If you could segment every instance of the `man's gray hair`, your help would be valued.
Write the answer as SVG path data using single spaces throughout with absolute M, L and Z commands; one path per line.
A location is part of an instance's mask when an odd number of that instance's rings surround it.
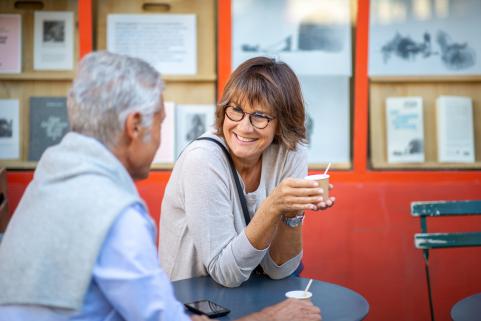
M 160 111 L 160 99 L 164 86 L 161 76 L 152 66 L 140 59 L 102 51 L 91 53 L 84 57 L 79 64 L 77 74 L 68 95 L 68 111 L 70 124 L 72 131 L 96 138 L 110 148 L 114 147 L 120 134 L 124 129 L 125 121 L 128 115 L 138 111 L 142 116 L 142 126 L 150 127 L 155 113 Z

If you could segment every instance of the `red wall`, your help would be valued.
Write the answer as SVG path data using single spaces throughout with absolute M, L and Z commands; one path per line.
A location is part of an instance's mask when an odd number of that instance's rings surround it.
M 336 171 L 331 175 L 335 188 L 331 194 L 337 197 L 336 206 L 326 212 L 308 213 L 304 226 L 304 258 L 305 268 L 303 276 L 336 283 L 357 291 L 367 299 L 371 307 L 367 320 L 390 320 L 421 321 L 429 319 L 427 288 L 421 251 L 414 248 L 413 235 L 420 230 L 419 220 L 410 216 L 410 202 L 416 200 L 481 199 L 481 180 L 477 179 L 473 183 L 459 182 L 393 182 L 389 181 L 363 182 L 336 182 Z M 448 321 L 450 308 L 458 300 L 481 290 L 481 248 L 433 250 L 430 259 L 433 291 L 437 320 Z M 156 222 L 159 218 L 161 201 L 170 173 L 166 171 L 152 172 L 150 178 L 137 184 L 141 196 L 145 199 Z M 431 219 L 428 224 L 430 231 L 481 231 L 481 218 L 439 218 Z M 8 196 L 13 211 L 32 176 L 30 172 L 11 172 L 7 173 L 8 183 Z
M 305 268 L 303 276 L 329 281 L 351 288 L 362 294 L 370 302 L 371 309 L 367 320 L 430 320 L 423 258 L 420 250 L 415 249 L 413 242 L 413 234 L 420 231 L 419 220 L 410 216 L 410 201 L 417 200 L 467 199 L 481 199 L 481 182 L 473 184 L 451 182 L 445 183 L 428 183 L 418 182 L 404 183 L 382 182 L 370 183 L 339 183 L 332 194 L 337 196 L 337 205 L 326 213 L 311 213 L 307 218 L 304 234 Z M 431 251 L 430 264 L 432 284 L 437 320 L 450 320 L 449 313 L 451 306 L 460 299 L 481 290 L 481 248 L 455 249 Z M 449 219 L 439 218 L 428 221 L 430 231 L 481 231 L 481 218 Z

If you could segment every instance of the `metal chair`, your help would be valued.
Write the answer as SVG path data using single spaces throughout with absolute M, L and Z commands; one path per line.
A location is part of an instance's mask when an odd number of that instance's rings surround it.
M 461 216 L 464 215 L 481 215 L 481 200 L 474 200 L 470 201 L 443 201 L 411 202 L 411 215 L 420 218 L 421 232 L 414 235 L 414 239 L 415 247 L 423 250 L 427 283 L 431 316 L 431 321 L 435 320 L 430 281 L 429 266 L 429 250 L 443 248 L 460 247 L 481 246 L 481 232 L 438 233 L 427 233 L 427 217 Z

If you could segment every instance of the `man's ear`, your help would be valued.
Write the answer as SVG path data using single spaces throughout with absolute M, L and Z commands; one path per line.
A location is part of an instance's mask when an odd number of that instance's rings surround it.
M 141 113 L 137 112 L 135 112 L 128 115 L 125 122 L 125 127 L 124 132 L 129 139 L 133 139 L 138 138 L 141 136 L 141 131 L 142 127 L 141 125 L 142 121 L 142 117 Z

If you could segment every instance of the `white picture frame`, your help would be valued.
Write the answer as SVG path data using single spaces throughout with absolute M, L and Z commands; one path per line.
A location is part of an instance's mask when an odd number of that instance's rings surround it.
M 73 70 L 74 54 L 74 13 L 67 11 L 34 11 L 34 70 Z
M 176 123 L 175 127 L 176 137 L 176 157 L 178 157 L 186 146 L 192 141 L 207 131 L 212 130 L 215 122 L 215 105 L 205 104 L 188 104 L 183 105 L 176 105 L 175 114 Z
M 390 97 L 386 98 L 386 141 L 387 159 L 388 163 L 423 163 L 425 160 L 425 141 L 424 132 L 423 97 L 414 96 L 412 97 Z
M 31 96 L 29 100 L 29 138 L 27 158 L 30 161 L 38 161 L 47 148 L 60 143 L 63 138 L 70 130 L 68 119 L 67 104 L 67 99 L 63 96 Z
M 286 62 L 298 75 L 340 75 L 351 76 L 352 70 L 350 0 L 266 0 L 258 1 L 232 0 L 232 65 L 234 69 L 247 59 L 257 56 L 268 56 Z
M 148 62 L 162 74 L 175 75 L 195 75 L 197 72 L 197 48 L 196 25 L 196 16 L 191 14 L 111 14 L 107 18 L 107 49 L 112 52 L 140 58 Z
M 154 157 L 153 164 L 159 164 L 174 163 L 175 159 L 175 102 L 172 101 L 168 102 L 164 102 L 165 118 L 162 124 L 161 133 L 161 144 Z
M 0 41 L 0 74 L 9 73 L 21 73 L 22 55 L 22 22 L 21 15 L 17 14 L 0 14 L 0 37 L 3 41 Z
M 439 96 L 436 100 L 436 116 L 437 138 L 438 161 L 442 163 L 475 163 L 475 144 L 473 114 L 473 101 L 471 97 L 465 96 Z
M 17 160 L 21 158 L 20 151 L 20 116 L 19 99 L 0 99 L 0 159 L 5 160 Z
M 350 124 L 350 78 L 346 76 L 301 76 L 299 78 L 301 85 L 306 106 L 306 130 L 308 154 L 308 162 L 309 166 L 316 167 L 330 163 L 349 163 L 351 159 L 350 136 L 351 131 Z
M 427 7 L 422 10 L 410 0 L 402 0 L 390 3 L 382 0 L 372 0 L 371 4 L 369 44 L 369 76 L 440 76 L 463 75 L 481 75 L 481 38 L 478 31 L 481 27 L 481 5 L 480 1 L 461 0 L 451 1 L 447 10 L 437 6 L 432 6 L 426 1 Z

